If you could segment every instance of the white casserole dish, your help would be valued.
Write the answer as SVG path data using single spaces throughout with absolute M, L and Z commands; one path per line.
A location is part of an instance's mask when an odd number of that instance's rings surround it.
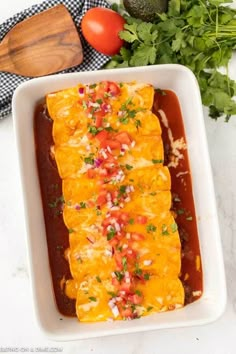
M 49 338 L 56 340 L 73 340 L 110 335 L 143 331 L 205 324 L 214 321 L 223 313 L 226 302 L 226 289 L 223 260 L 212 177 L 206 138 L 200 93 L 197 82 L 191 71 L 183 66 L 170 64 L 135 68 L 106 70 L 68 74 L 60 74 L 31 80 L 19 86 L 13 96 L 13 116 L 23 191 L 26 223 L 30 274 L 36 317 L 41 328 Z M 79 82 L 86 83 L 92 83 L 100 80 L 129 81 L 134 80 L 153 84 L 157 88 L 173 90 L 177 94 L 181 107 L 185 128 L 192 179 L 203 270 L 203 295 L 199 300 L 179 310 L 151 315 L 137 320 L 108 322 L 90 324 L 81 323 L 75 318 L 63 317 L 58 311 L 55 303 L 48 257 L 43 213 L 36 161 L 33 122 L 35 107 L 38 101 L 48 93 L 75 85 Z

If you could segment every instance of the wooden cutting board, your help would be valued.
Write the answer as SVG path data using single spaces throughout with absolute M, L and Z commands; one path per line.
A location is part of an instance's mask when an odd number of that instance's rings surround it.
M 0 44 L 0 71 L 12 73 L 24 76 L 36 77 L 50 74 L 78 65 L 83 61 L 83 51 L 79 35 L 70 14 L 64 5 L 57 5 L 57 6 L 33 16 L 19 23 L 9 31 Z

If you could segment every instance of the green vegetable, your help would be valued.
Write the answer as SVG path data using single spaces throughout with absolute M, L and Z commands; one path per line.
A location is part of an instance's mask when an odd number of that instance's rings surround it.
M 127 170 L 130 170 L 134 167 L 132 165 L 126 164 L 125 166 Z
M 101 278 L 98 276 L 96 276 L 96 280 L 100 283 L 101 283 Z
M 94 297 L 92 296 L 88 298 L 90 299 L 89 300 L 93 302 L 96 302 L 98 300 Z
M 203 104 L 209 107 L 209 115 L 214 119 L 224 115 L 227 122 L 231 115 L 236 114 L 236 103 L 233 97 L 236 93 L 236 82 L 230 79 L 228 75 L 228 65 L 234 49 L 236 49 L 236 10 L 224 5 L 231 0 L 169 0 L 168 13 L 156 14 L 155 18 L 152 23 L 133 18 L 125 15 L 126 23 L 123 31 L 120 32 L 120 38 L 127 42 L 121 49 L 119 55 L 114 56 L 107 67 L 116 67 L 139 66 L 154 64 L 177 63 L 184 65 L 191 69 L 194 73 L 198 81 L 200 87 Z M 219 70 L 220 66 L 226 68 L 226 74 L 222 74 Z
M 107 239 L 108 241 L 114 238 L 116 234 L 116 230 L 113 228 L 111 228 L 107 234 Z
M 152 159 L 153 164 L 157 164 L 165 162 L 161 159 Z
M 152 224 L 148 224 L 146 227 L 147 232 L 150 233 L 151 232 L 155 232 L 157 228 L 156 227 L 156 226 Z
M 142 19 L 142 20 L 146 21 L 150 21 L 154 20 L 156 11 L 158 13 L 166 12 L 168 3 L 168 0 L 124 0 L 123 3 L 125 8 L 131 16 Z
M 168 229 L 166 224 L 163 224 L 162 227 L 162 235 L 169 235 Z

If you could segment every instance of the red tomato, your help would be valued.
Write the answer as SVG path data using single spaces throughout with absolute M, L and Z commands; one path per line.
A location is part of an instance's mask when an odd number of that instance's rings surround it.
M 105 130 L 100 131 L 96 136 L 96 140 L 97 138 L 100 142 L 100 143 L 107 139 L 108 136 L 108 132 Z
M 121 132 L 117 134 L 116 133 L 115 139 L 119 141 L 122 144 L 130 145 L 131 141 L 131 139 L 128 133 L 124 131 L 125 132 Z
M 108 139 L 103 141 L 102 140 L 101 147 L 105 148 L 109 146 L 111 150 L 120 149 L 121 147 L 121 146 L 120 142 L 115 140 Z
M 136 217 L 136 222 L 139 224 L 146 224 L 148 220 L 148 218 L 146 216 L 140 215 Z
M 96 176 L 96 171 L 93 169 L 89 169 L 88 168 L 87 173 L 88 178 L 95 178 Z
M 143 299 L 142 296 L 137 295 L 139 294 L 132 294 L 134 295 L 129 295 L 128 298 L 129 301 L 136 305 L 137 305 L 141 304 Z
M 125 21 L 123 17 L 116 12 L 112 10 L 105 8 L 96 7 L 88 10 L 84 16 L 81 23 L 81 27 L 83 35 L 87 41 L 93 48 L 102 53 L 111 56 L 117 54 L 122 46 L 123 42 L 119 37 L 119 33 L 124 27 Z
M 103 118 L 104 114 L 100 111 L 99 112 L 95 112 L 95 124 L 96 128 L 98 128 L 102 126 Z

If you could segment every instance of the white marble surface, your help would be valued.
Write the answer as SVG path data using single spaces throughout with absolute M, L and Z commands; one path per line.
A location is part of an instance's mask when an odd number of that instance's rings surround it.
M 23 208 L 17 164 L 12 122 L 11 116 L 0 122 L 0 243 L 0 277 L 1 281 L 0 292 L 0 352 L 8 349 L 22 352 L 33 351 L 46 351 L 61 350 L 65 353 L 124 354 L 165 354 L 170 353 L 195 354 L 236 354 L 236 344 L 235 340 L 236 330 L 236 190 L 235 186 L 236 176 L 236 116 L 227 124 L 222 121 L 215 122 L 205 115 L 205 120 L 216 193 L 227 280 L 228 298 L 226 310 L 223 316 L 213 324 L 185 329 L 164 330 L 152 332 L 73 342 L 53 342 L 44 337 L 37 326 L 34 318 L 29 283 L 23 214 Z M 0 2 L 0 22 L 16 12 L 28 6 L 37 2 L 37 0 L 7 0 Z M 236 55 L 230 66 L 231 75 L 236 81 Z

